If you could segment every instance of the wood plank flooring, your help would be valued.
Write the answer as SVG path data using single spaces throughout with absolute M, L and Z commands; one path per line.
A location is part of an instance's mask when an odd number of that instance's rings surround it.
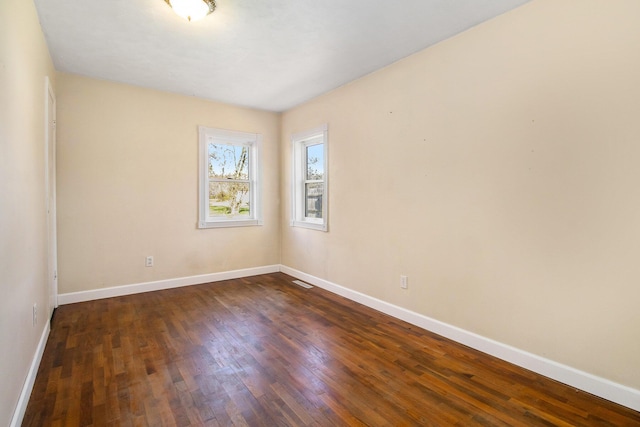
M 317 288 L 305 289 L 292 283 L 293 278 L 280 273 L 62 306 L 55 313 L 51 332 L 23 423 L 28 426 L 454 426 L 640 426 L 639 413 L 574 389 L 486 355 Z

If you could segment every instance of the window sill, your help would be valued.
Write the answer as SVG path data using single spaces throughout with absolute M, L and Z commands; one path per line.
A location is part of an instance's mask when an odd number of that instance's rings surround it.
M 326 232 L 327 230 L 327 225 L 328 224 L 319 222 L 301 221 L 291 221 L 290 225 L 296 227 L 298 227 L 312 229 Z
M 216 228 L 242 227 L 251 226 L 259 226 L 263 225 L 263 221 L 254 219 L 252 220 L 230 220 L 208 221 L 201 221 L 197 223 L 197 228 L 201 229 Z

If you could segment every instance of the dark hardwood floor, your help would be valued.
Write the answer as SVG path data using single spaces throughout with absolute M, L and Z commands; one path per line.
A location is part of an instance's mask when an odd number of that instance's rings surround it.
M 488 426 L 640 426 L 640 414 L 468 348 L 315 287 L 307 290 L 292 283 L 292 277 L 278 273 L 248 278 L 62 306 L 57 311 L 23 424 L 27 426 L 228 426 L 365 426 Z

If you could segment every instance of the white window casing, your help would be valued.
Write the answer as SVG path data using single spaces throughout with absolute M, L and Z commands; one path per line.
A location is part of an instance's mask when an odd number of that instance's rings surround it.
M 236 227 L 262 225 L 261 181 L 260 158 L 261 138 L 259 134 L 211 128 L 199 126 L 199 203 L 198 228 Z
M 324 231 L 328 231 L 328 177 L 328 127 L 326 124 L 310 130 L 292 135 L 292 209 L 290 225 Z

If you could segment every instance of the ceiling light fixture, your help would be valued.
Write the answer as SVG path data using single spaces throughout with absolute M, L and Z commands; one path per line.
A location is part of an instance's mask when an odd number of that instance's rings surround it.
M 178 15 L 189 21 L 196 21 L 203 18 L 211 13 L 215 10 L 216 6 L 215 0 L 164 0 L 174 11 Z

